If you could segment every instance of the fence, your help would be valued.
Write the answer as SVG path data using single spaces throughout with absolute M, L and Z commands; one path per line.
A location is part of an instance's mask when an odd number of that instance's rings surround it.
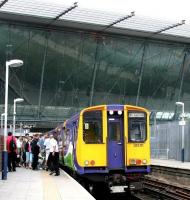
M 179 121 L 175 121 L 173 122 L 169 122 L 162 124 L 155 124 L 151 126 L 151 158 L 164 159 L 168 159 L 181 160 L 181 146 L 182 142 L 181 138 L 181 126 L 179 126 Z M 187 122 L 184 129 L 186 130 L 184 132 L 185 136 L 185 161 L 190 161 L 190 123 L 188 122 Z

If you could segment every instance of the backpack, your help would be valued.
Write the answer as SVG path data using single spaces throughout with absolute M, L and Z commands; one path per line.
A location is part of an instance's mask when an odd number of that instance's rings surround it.
M 9 144 L 9 150 L 12 152 L 14 152 L 15 148 L 16 150 L 16 145 L 14 141 L 13 136 L 12 137 L 12 138 Z

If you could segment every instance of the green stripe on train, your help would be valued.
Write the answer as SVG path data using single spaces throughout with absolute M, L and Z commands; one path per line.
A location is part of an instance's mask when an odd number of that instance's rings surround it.
M 70 153 L 69 153 L 64 157 L 64 162 L 66 167 L 67 166 L 73 170 L 74 170 L 74 168 L 73 155 Z

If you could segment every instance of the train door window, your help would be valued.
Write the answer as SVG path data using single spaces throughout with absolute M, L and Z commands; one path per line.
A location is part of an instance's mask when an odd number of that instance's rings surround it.
M 66 131 L 65 127 L 63 127 L 62 136 L 62 146 L 64 146 L 65 137 L 66 133 Z
M 86 144 L 94 144 L 101 143 L 103 142 L 103 138 L 102 121 L 102 111 L 98 110 L 96 111 L 88 111 L 83 114 L 83 139 Z
M 76 141 L 76 129 L 77 131 L 76 126 L 76 122 L 74 122 L 73 125 L 73 131 L 72 140 L 74 149 L 75 149 Z
M 109 124 L 109 140 L 116 141 L 120 141 L 121 140 L 120 136 L 121 138 L 120 129 L 120 122 L 113 122 Z
M 129 142 L 143 142 L 145 141 L 147 136 L 146 133 L 146 114 L 141 112 L 129 112 L 128 119 L 128 130 L 129 138 Z

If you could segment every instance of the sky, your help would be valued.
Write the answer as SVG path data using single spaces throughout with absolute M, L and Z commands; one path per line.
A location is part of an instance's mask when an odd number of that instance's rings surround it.
M 130 14 L 134 10 L 136 15 L 147 16 L 147 17 L 159 19 L 168 21 L 181 22 L 181 20 L 186 20 L 186 23 L 190 24 L 190 0 L 76 0 L 77 3 L 78 1 L 78 6 L 81 8 L 86 8 L 99 10 L 113 12 L 121 14 Z M 68 0 L 43 0 L 43 1 L 55 3 L 56 2 L 60 4 L 68 5 L 72 5 L 76 1 Z

